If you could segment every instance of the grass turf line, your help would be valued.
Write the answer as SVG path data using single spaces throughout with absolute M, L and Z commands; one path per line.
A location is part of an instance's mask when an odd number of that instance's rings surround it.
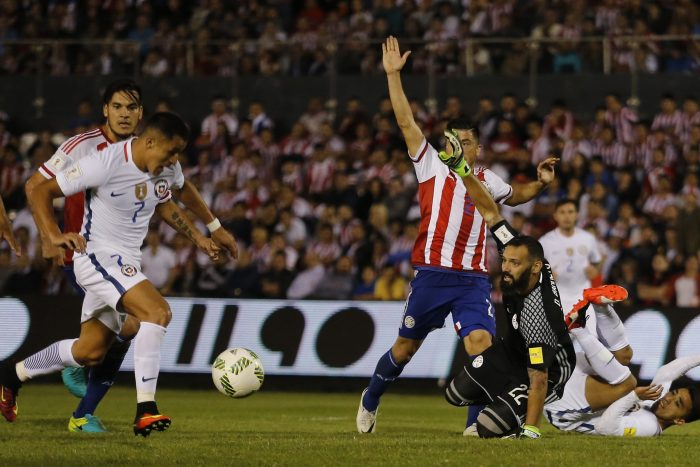
M 134 436 L 131 428 L 135 407 L 134 388 L 115 387 L 97 411 L 110 432 L 96 435 L 74 434 L 67 431 L 68 417 L 78 401 L 57 385 L 28 385 L 22 390 L 19 401 L 19 418 L 14 424 L 0 422 L 0 457 L 3 465 L 67 465 L 103 463 L 114 465 L 137 463 L 141 465 L 382 465 L 425 465 L 509 466 L 574 465 L 578 467 L 592 465 L 697 465 L 700 452 L 700 423 L 671 429 L 658 439 L 607 438 L 561 433 L 545 423 L 542 440 L 479 440 L 460 436 L 466 410 L 452 407 L 437 395 L 398 395 L 389 393 L 382 400 L 376 434 L 360 436 L 355 430 L 355 417 L 359 394 L 261 392 L 243 400 L 228 399 L 215 391 L 161 390 L 157 397 L 162 411 L 174 418 L 171 429 L 163 433 L 154 433 L 146 439 Z

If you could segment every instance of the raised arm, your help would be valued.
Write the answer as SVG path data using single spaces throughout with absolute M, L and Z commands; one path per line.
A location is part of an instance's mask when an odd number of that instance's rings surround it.
M 398 40 L 391 35 L 382 46 L 383 56 L 383 64 L 388 80 L 389 95 L 398 125 L 402 133 L 410 155 L 416 155 L 420 148 L 424 135 L 416 123 L 407 98 L 403 90 L 400 75 L 400 71 L 405 64 L 407 59 L 411 52 L 407 51 L 402 55 L 400 54 Z
M 528 202 L 537 196 L 554 179 L 555 175 L 554 168 L 559 159 L 555 157 L 549 157 L 540 163 L 537 168 L 537 174 L 538 178 L 536 181 L 525 183 L 517 183 L 512 185 L 513 193 L 504 203 L 510 206 L 514 206 Z
M 221 224 L 211 211 L 202 198 L 196 187 L 190 182 L 185 180 L 182 188 L 177 194 L 178 199 L 202 221 L 206 224 L 211 233 L 212 240 L 219 246 L 229 251 L 234 259 L 238 257 L 238 249 L 236 240 Z

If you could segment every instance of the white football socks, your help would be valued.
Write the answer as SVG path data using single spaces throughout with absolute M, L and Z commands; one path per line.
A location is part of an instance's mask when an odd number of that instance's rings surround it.
M 60 371 L 67 367 L 82 367 L 74 359 L 72 353 L 72 346 L 77 339 L 66 339 L 52 344 L 46 348 L 17 363 L 15 367 L 18 378 L 23 382 L 38 376 L 49 374 Z
M 610 351 L 594 336 L 584 328 L 577 328 L 569 331 L 576 339 L 583 350 L 590 365 L 597 374 L 609 383 L 613 385 L 623 382 L 631 373 L 628 367 L 624 366 L 618 362 Z
M 139 330 L 134 340 L 134 365 L 137 395 L 137 402 L 143 402 L 154 401 L 160 367 L 161 345 L 167 329 L 157 324 L 146 322 L 141 322 Z
M 625 332 L 624 326 L 611 304 L 598 305 L 591 303 L 597 319 L 596 330 L 600 340 L 608 350 L 613 351 L 619 350 L 629 345 Z

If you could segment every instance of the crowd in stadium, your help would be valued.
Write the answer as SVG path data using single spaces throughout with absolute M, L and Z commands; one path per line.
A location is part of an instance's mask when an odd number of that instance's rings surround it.
M 40 67 L 45 74 L 56 76 L 75 74 L 102 75 L 136 73 L 154 77 L 192 73 L 199 75 L 259 74 L 264 75 L 325 75 L 332 66 L 340 73 L 381 74 L 381 55 L 377 46 L 387 35 L 395 35 L 414 50 L 409 70 L 420 73 L 428 69 L 431 53 L 436 73 L 462 73 L 466 68 L 465 39 L 478 37 L 499 38 L 527 37 L 556 40 L 545 44 L 535 52 L 526 42 L 475 45 L 471 65 L 475 73 L 521 74 L 528 69 L 530 52 L 536 53 L 540 72 L 603 71 L 603 42 L 585 40 L 594 37 L 607 37 L 611 43 L 612 72 L 697 72 L 700 67 L 700 41 L 682 40 L 656 42 L 642 39 L 654 35 L 687 35 L 700 33 L 700 5 L 691 0 L 551 0 L 529 1 L 503 0 L 240 0 L 232 2 L 221 0 L 163 0 L 145 1 L 123 0 L 68 0 L 47 2 L 7 0 L 0 3 L 0 40 L 47 40 L 51 45 L 40 50 L 26 43 L 0 45 L 0 74 L 36 73 Z M 112 40 L 131 40 L 137 48 L 105 43 Z M 620 36 L 636 36 L 641 40 L 625 41 Z
M 241 251 L 238 261 L 223 259 L 213 264 L 164 223 L 154 225 L 143 250 L 143 271 L 165 294 L 276 298 L 302 298 L 404 300 L 413 274 L 409 258 L 418 229 L 417 182 L 387 98 L 379 102 L 376 108 L 366 109 L 357 98 L 348 99 L 337 120 L 332 122 L 320 98 L 310 98 L 307 110 L 282 135 L 260 101 L 252 102 L 245 116 L 230 114 L 223 96 L 212 97 L 211 114 L 201 119 L 183 165 L 186 178 L 194 182 L 224 226 L 237 237 Z M 432 114 L 416 101 L 411 102 L 417 121 L 436 147 L 446 121 L 466 115 L 479 125 L 483 149 L 480 161 L 511 184 L 534 179 L 536 164 L 551 153 L 561 156 L 557 179 L 531 203 L 503 211 L 517 230 L 539 236 L 555 227 L 552 215 L 556 201 L 567 198 L 578 201 L 579 226 L 595 234 L 604 258 L 599 279 L 628 287 L 632 303 L 700 306 L 700 230 L 700 160 L 700 107 L 696 98 L 664 95 L 656 115 L 641 116 L 611 93 L 595 112 L 593 121 L 578 120 L 563 101 L 556 101 L 540 116 L 508 92 L 497 99 L 483 96 L 477 109 L 465 109 L 457 97 L 448 98 L 439 114 Z M 48 133 L 13 134 L 7 130 L 6 117 L 0 121 L 0 194 L 14 217 L 17 238 L 25 254 L 17 259 L 6 250 L 0 251 L 0 292 L 71 293 L 58 268 L 42 261 L 34 224 L 25 202 L 22 184 L 67 136 Z M 498 253 L 491 247 L 489 262 L 495 284 L 494 299 L 498 300 Z M 65 132 L 72 135 L 102 123 L 87 116 Z

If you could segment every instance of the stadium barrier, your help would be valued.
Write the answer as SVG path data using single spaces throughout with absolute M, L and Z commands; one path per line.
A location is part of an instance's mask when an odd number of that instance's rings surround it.
M 167 298 L 174 313 L 163 346 L 161 370 L 167 373 L 205 374 L 210 372 L 210 365 L 217 354 L 229 347 L 248 347 L 260 355 L 268 376 L 366 377 L 371 374 L 378 359 L 393 343 L 404 312 L 404 302 L 330 301 L 247 300 L 196 298 Z M 81 300 L 77 297 L 28 297 L 0 297 L 0 360 L 24 357 L 56 340 L 78 336 Z M 700 352 L 700 309 L 618 309 L 625 324 L 630 342 L 634 349 L 633 370 L 640 380 L 650 380 L 660 366 L 674 358 Z M 448 317 L 445 327 L 432 332 L 402 376 L 410 378 L 443 379 L 454 373 L 466 358 Z M 503 317 L 502 310 L 497 307 L 498 328 L 503 331 L 509 323 Z M 122 370 L 133 370 L 133 356 L 127 355 Z M 700 369 L 696 369 L 688 375 L 700 381 Z

